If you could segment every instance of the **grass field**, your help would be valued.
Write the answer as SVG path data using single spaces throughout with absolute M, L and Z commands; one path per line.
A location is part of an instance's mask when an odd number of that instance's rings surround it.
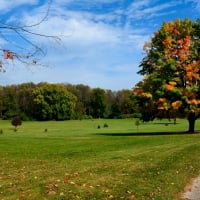
M 126 199 L 149 200 L 147 199 L 164 200 L 180 199 L 180 194 L 191 179 L 200 174 L 200 134 L 187 134 L 183 132 L 187 130 L 187 120 L 178 120 L 176 125 L 167 121 L 157 121 L 141 124 L 137 127 L 133 119 L 119 120 L 106 120 L 100 119 L 98 120 L 67 121 L 57 122 L 53 121 L 49 122 L 25 122 L 19 127 L 17 132 L 13 131 L 10 121 L 0 121 L 0 127 L 1 131 L 0 138 L 0 200 L 14 200 L 18 199 L 37 200 L 53 199 L 60 200 L 70 200 L 81 199 L 85 200 Z M 200 130 L 200 121 L 196 122 L 196 130 Z M 105 122 L 109 127 L 104 127 Z M 102 128 L 97 128 L 99 124 Z

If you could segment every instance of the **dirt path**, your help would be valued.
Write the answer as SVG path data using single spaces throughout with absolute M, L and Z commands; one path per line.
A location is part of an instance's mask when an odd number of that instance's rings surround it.
M 185 192 L 182 196 L 182 199 L 185 200 L 200 200 L 200 176 L 198 177 L 193 180 L 191 185 L 187 186 Z

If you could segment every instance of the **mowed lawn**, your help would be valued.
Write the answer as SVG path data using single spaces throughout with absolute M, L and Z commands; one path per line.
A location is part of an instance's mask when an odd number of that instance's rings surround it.
M 200 175 L 200 133 L 188 134 L 184 133 L 187 129 L 187 120 L 178 120 L 176 125 L 166 120 L 142 123 L 138 126 L 135 125 L 134 119 L 112 120 L 97 119 L 97 120 L 66 121 L 58 122 L 54 121 L 46 122 L 23 122 L 22 126 L 18 127 L 18 131 L 14 132 L 10 121 L 0 121 L 0 200 L 14 200 L 18 199 L 37 200 L 49 199 L 66 200 L 84 199 L 82 200 L 129 199 L 146 200 L 150 199 L 161 200 L 167 200 L 180 199 L 180 195 L 184 188 L 191 180 L 191 179 Z M 196 121 L 196 131 L 200 130 L 200 121 Z M 104 127 L 105 123 L 109 127 Z

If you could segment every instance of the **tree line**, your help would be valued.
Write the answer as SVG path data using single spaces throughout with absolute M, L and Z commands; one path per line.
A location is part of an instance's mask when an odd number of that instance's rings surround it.
M 31 82 L 30 83 L 26 83 L 14 85 L 0 86 L 0 117 L 3 119 L 10 119 L 14 116 L 20 116 L 24 120 L 38 120 L 42 121 L 47 120 L 65 120 L 76 119 L 99 118 L 120 118 L 135 117 L 139 116 L 136 98 L 132 90 L 127 89 L 116 91 L 106 90 L 99 88 L 90 88 L 89 86 L 81 84 L 74 85 L 70 84 L 52 84 L 44 82 L 36 84 Z

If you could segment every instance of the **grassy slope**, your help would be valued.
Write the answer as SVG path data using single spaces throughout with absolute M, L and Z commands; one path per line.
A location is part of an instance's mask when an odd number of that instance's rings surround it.
M 24 122 L 17 132 L 14 132 L 9 121 L 0 121 L 0 126 L 4 133 L 0 135 L 0 199 L 8 200 L 23 199 L 89 199 L 130 199 L 134 197 L 139 200 L 156 199 L 170 200 L 177 199 L 179 194 L 191 178 L 200 175 L 200 134 L 183 134 L 187 127 L 187 122 L 183 120 L 178 120 L 176 125 L 170 124 L 166 126 L 164 121 L 158 121 L 151 123 L 142 124 L 137 128 L 132 120 L 86 120 L 81 121 L 49 122 Z M 195 128 L 200 131 L 200 124 L 198 121 Z M 109 128 L 103 128 L 104 123 L 108 124 Z M 97 129 L 98 124 L 101 128 Z

